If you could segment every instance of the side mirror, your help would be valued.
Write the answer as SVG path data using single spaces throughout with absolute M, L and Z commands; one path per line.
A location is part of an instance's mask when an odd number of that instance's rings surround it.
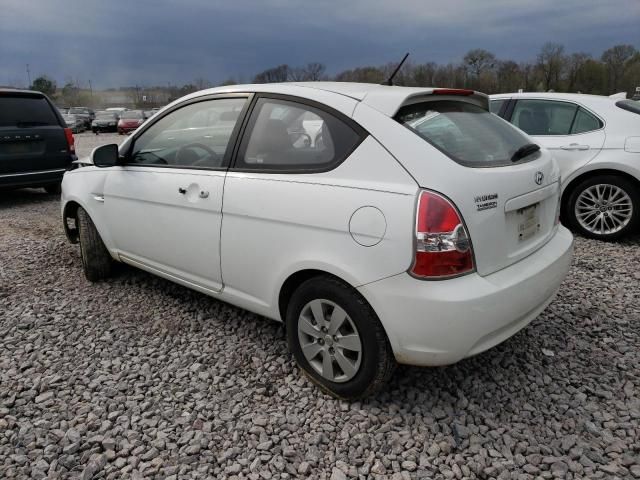
M 118 144 L 108 144 L 95 148 L 90 155 L 94 165 L 98 167 L 109 167 L 114 166 L 118 164 L 119 159 Z

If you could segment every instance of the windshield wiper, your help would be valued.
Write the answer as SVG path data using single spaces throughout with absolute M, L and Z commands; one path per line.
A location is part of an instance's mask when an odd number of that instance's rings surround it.
M 530 143 L 524 145 L 515 151 L 511 158 L 511 161 L 514 162 L 518 161 L 540 150 L 540 146 L 534 143 Z

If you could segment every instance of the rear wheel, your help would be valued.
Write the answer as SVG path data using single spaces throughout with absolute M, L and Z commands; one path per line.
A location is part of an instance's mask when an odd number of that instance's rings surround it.
M 635 229 L 640 213 L 640 196 L 635 185 L 627 179 L 613 175 L 604 175 L 584 180 L 572 190 L 569 196 L 565 212 L 570 228 L 586 237 L 603 240 L 616 240 L 625 236 Z
M 79 233 L 79 240 L 84 273 L 87 279 L 94 282 L 106 279 L 110 276 L 112 267 L 113 261 L 90 217 L 84 209 L 79 208 L 77 214 L 77 225 Z
M 60 194 L 61 192 L 61 183 L 58 183 L 54 184 L 48 185 L 44 187 L 45 191 L 50 194 Z
M 385 332 L 374 311 L 356 290 L 333 277 L 315 277 L 303 283 L 294 293 L 288 306 L 286 318 L 288 343 L 297 363 L 310 379 L 328 393 L 339 398 L 353 400 L 367 396 L 381 389 L 389 380 L 395 368 L 395 360 Z

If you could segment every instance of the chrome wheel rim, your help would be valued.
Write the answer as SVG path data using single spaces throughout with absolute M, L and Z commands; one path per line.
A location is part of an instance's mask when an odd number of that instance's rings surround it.
M 593 234 L 600 235 L 606 235 L 618 232 L 628 225 L 633 215 L 633 204 L 631 198 L 626 191 L 615 185 L 607 184 L 598 184 L 587 188 L 579 194 L 575 206 L 575 215 L 581 227 Z
M 303 306 L 298 321 L 298 337 L 302 353 L 312 368 L 325 379 L 332 382 L 341 383 L 349 381 L 358 373 L 362 357 L 362 343 L 356 326 L 344 309 L 332 301 L 324 299 L 316 299 Z

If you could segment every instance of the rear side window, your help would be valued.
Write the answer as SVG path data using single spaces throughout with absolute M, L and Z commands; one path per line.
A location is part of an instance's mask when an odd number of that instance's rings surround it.
M 571 134 L 575 134 L 584 133 L 600 129 L 603 125 L 601 121 L 596 117 L 584 109 L 580 107 L 577 112 L 571 129 Z
M 472 167 L 483 167 L 511 165 L 511 159 L 520 148 L 530 143 L 528 138 L 504 120 L 473 104 L 460 101 L 442 100 L 409 105 L 402 108 L 396 116 L 396 120 L 423 138 L 432 145 L 460 164 Z M 531 155 L 531 159 L 537 158 L 537 155 Z
M 501 99 L 497 100 L 491 100 L 490 103 L 490 112 L 496 114 L 498 114 L 505 103 L 507 99 Z
M 621 100 L 617 102 L 616 101 L 616 106 L 624 110 L 640 115 L 640 101 L 630 100 L 626 99 L 628 100 Z
M 313 106 L 292 101 L 268 98 L 259 98 L 251 115 L 248 127 L 248 133 L 244 136 L 238 157 L 238 166 L 242 168 L 264 170 L 296 170 L 300 171 L 325 170 L 342 161 L 351 153 L 360 142 L 362 137 L 355 129 L 332 114 Z
M 542 100 L 518 100 L 514 109 L 511 119 L 512 123 L 530 135 L 540 136 L 549 135 L 569 135 L 572 125 L 578 106 L 572 103 L 566 102 Z
M 25 127 L 37 126 L 60 125 L 59 120 L 46 98 L 37 96 L 13 95 L 9 96 L 0 94 L 0 127 L 16 127 L 20 128 Z

